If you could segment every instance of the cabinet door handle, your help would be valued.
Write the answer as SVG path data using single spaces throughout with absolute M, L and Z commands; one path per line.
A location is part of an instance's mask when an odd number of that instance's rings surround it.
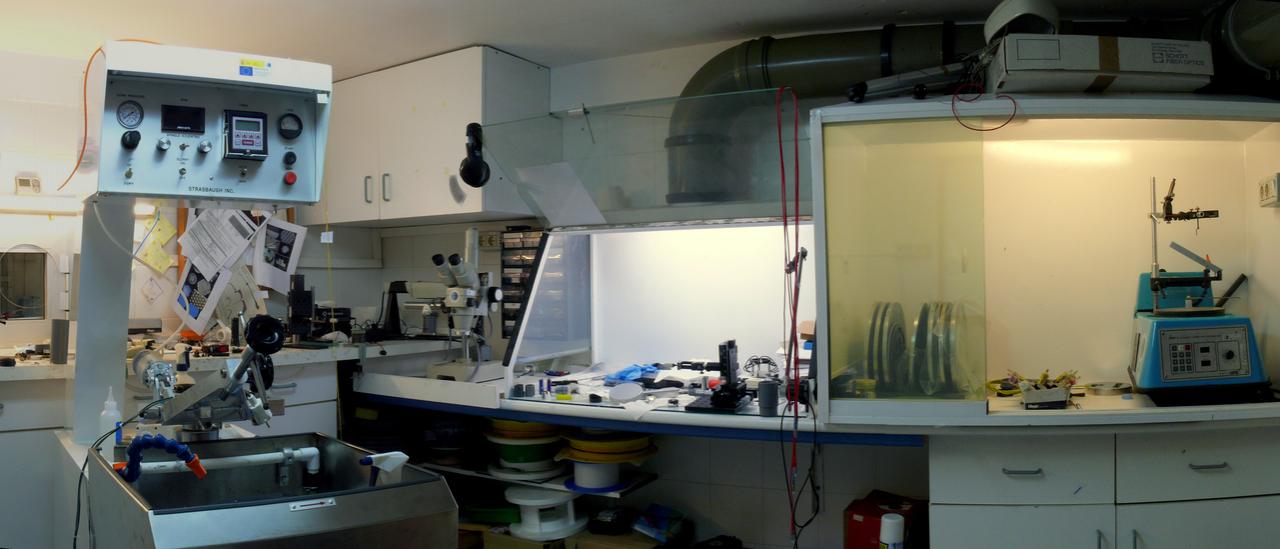
M 381 178 L 382 186 L 382 199 L 385 201 L 390 201 L 390 188 L 391 178 L 389 173 L 383 173 Z
M 1135 528 L 1132 532 L 1132 549 L 1138 549 L 1138 540 L 1139 538 L 1138 533 Z
M 1103 549 L 1104 536 L 1102 531 L 1100 530 L 1096 530 L 1096 545 L 1097 549 Z
M 367 203 L 372 203 L 372 199 L 370 193 L 370 189 L 372 177 L 370 176 L 365 176 L 363 181 L 364 189 L 364 201 Z
M 1224 462 L 1213 464 L 1201 464 L 1189 463 L 1188 466 L 1191 470 L 1197 471 L 1225 469 L 1229 467 L 1229 463 L 1225 461 Z
M 1002 467 L 1001 470 L 1003 474 L 1010 476 L 1035 476 L 1043 474 L 1043 468 L 1029 469 L 1025 469 L 1021 470 L 1017 469 L 1010 469 Z

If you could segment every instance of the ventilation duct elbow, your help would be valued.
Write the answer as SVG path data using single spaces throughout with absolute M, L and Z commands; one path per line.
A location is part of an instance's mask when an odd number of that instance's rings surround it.
M 850 84 L 893 74 L 947 64 L 984 44 L 981 25 L 942 24 L 898 27 L 888 25 L 881 29 L 823 34 L 777 39 L 768 36 L 740 43 L 713 57 L 695 73 L 681 92 L 683 98 L 790 86 L 802 98 L 842 96 Z M 752 199 L 740 168 L 728 158 L 732 142 L 729 131 L 734 119 L 748 106 L 748 100 L 735 101 L 727 97 L 712 101 L 679 101 L 674 108 L 665 145 L 668 152 L 668 203 L 725 202 Z

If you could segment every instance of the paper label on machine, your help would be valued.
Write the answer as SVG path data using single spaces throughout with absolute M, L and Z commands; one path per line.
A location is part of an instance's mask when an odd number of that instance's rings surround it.
M 1170 329 L 1159 330 L 1163 381 L 1175 381 L 1248 377 L 1251 372 L 1250 358 L 1247 345 L 1248 337 L 1247 329 L 1244 325 L 1218 328 Z

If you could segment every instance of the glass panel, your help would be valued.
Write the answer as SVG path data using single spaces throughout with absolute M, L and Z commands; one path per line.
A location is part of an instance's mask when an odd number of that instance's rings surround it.
M 526 365 L 568 360 L 575 364 L 589 365 L 591 344 L 591 261 L 590 236 L 586 234 L 550 234 L 543 253 L 542 262 L 536 273 L 531 295 L 525 307 L 525 317 L 519 332 L 511 365 Z
M 499 173 L 515 182 L 522 196 L 549 227 L 646 224 L 663 222 L 777 217 L 780 213 L 778 115 L 774 90 L 757 91 L 621 104 L 552 113 L 546 116 L 485 127 L 485 146 Z M 801 215 L 810 215 L 808 130 L 800 128 Z M 794 178 L 793 112 L 789 99 L 783 103 L 783 142 L 789 182 Z
M 837 398 L 980 399 L 984 397 L 985 353 L 984 319 L 983 146 L 981 135 L 948 119 L 905 122 L 827 124 L 823 129 L 825 173 L 824 199 L 831 357 L 831 394 Z
M 44 252 L 8 252 L 0 256 L 0 319 L 45 319 L 46 257 Z

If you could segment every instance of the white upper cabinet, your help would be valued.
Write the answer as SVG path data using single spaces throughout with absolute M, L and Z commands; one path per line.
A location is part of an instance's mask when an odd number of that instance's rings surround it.
M 532 215 L 508 178 L 490 158 L 491 174 L 488 184 L 478 190 L 462 182 L 457 171 L 465 155 L 466 125 L 473 122 L 489 125 L 543 115 L 549 110 L 549 70 L 489 47 L 471 47 L 335 83 L 323 199 L 320 204 L 302 209 L 300 220 L 306 224 L 335 223 L 375 226 L 390 226 L 520 218 Z

